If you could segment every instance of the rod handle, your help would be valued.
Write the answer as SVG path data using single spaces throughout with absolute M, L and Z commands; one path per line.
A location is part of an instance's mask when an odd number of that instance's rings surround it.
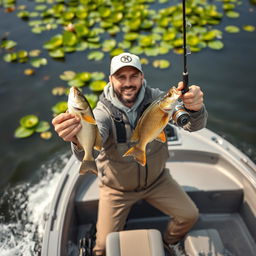
M 189 91 L 188 84 L 189 83 L 188 72 L 184 73 L 183 71 L 183 79 L 184 87 L 182 91 L 182 94 L 184 94 Z

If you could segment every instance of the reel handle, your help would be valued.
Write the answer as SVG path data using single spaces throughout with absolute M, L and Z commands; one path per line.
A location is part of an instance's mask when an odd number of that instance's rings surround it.
M 183 71 L 183 79 L 184 87 L 182 91 L 182 94 L 184 94 L 189 91 L 188 84 L 189 83 L 188 72 L 184 73 Z

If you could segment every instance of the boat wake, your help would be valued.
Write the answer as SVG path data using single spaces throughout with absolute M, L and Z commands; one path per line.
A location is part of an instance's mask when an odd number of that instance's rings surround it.
M 0 199 L 0 252 L 1 256 L 21 256 L 39 255 L 41 247 L 41 243 L 44 231 L 44 217 L 48 212 L 61 175 L 61 171 L 66 164 L 70 156 L 68 152 L 64 154 L 59 154 L 41 166 L 37 172 L 40 177 L 37 177 L 37 182 L 21 184 L 14 187 L 7 187 Z

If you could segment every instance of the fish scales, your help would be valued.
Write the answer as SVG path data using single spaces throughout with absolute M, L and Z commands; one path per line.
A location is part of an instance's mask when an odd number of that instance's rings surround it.
M 80 118 L 82 127 L 76 136 L 77 136 L 78 141 L 84 151 L 84 155 L 82 163 L 79 172 L 80 174 L 84 174 L 87 172 L 92 172 L 97 174 L 97 169 L 94 157 L 93 156 L 93 149 L 100 150 L 102 146 L 102 140 L 95 120 L 93 114 L 92 110 L 89 103 L 81 92 L 75 87 L 71 87 L 68 99 L 68 111 L 74 114 Z
M 172 87 L 165 96 L 160 99 L 154 101 L 144 112 L 140 118 L 133 133 L 131 137 L 131 142 L 137 142 L 137 144 L 130 148 L 123 156 L 133 156 L 136 161 L 143 166 L 147 165 L 146 164 L 146 148 L 147 144 L 155 139 L 162 142 L 166 142 L 166 137 L 164 131 L 164 129 L 168 123 L 170 119 L 176 105 L 181 94 L 175 87 Z

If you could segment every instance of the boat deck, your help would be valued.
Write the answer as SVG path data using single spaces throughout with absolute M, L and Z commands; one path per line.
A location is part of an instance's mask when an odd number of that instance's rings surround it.
M 179 154 L 183 154 L 184 152 L 176 152 L 175 160 L 170 159 L 167 165 L 173 178 L 180 184 L 196 204 L 200 212 L 200 217 L 193 229 L 206 229 L 213 228 L 217 230 L 226 249 L 234 255 L 241 256 L 239 255 L 254 256 L 256 245 L 243 219 L 240 214 L 241 207 L 244 197 L 244 190 L 242 185 L 237 179 L 230 175 L 230 171 L 225 162 L 221 163 L 221 160 L 213 154 L 196 154 L 196 159 L 193 155 L 184 162 L 179 158 Z M 97 178 L 92 175 L 81 187 L 77 192 L 76 197 L 76 210 L 78 221 L 81 225 L 81 230 L 87 222 L 96 222 L 96 217 L 99 192 Z M 133 207 L 129 215 L 125 229 L 155 228 L 164 233 L 169 217 L 165 215 L 144 201 L 139 201 Z

